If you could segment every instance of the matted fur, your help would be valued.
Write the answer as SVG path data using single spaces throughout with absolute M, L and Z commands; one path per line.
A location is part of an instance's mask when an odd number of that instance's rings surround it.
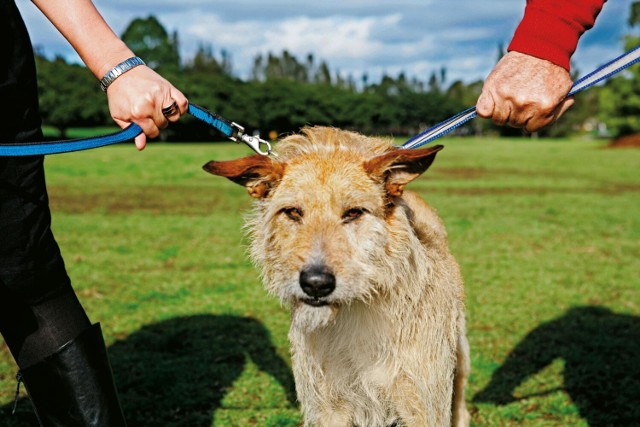
M 265 288 L 292 309 L 290 333 L 293 371 L 306 426 L 330 427 L 441 426 L 466 426 L 469 422 L 463 391 L 469 369 L 469 353 L 465 330 L 462 280 L 457 263 L 449 252 L 445 228 L 436 213 L 414 193 L 404 191 L 404 186 L 428 168 L 440 147 L 420 151 L 395 149 L 391 140 L 369 137 L 328 127 L 312 127 L 278 142 L 276 159 L 255 156 L 228 162 L 210 162 L 205 169 L 246 186 L 256 203 L 247 223 L 251 242 L 250 255 L 260 268 Z M 301 270 L 313 265 L 323 265 L 335 276 L 335 290 L 318 304 L 312 304 L 300 285 Z

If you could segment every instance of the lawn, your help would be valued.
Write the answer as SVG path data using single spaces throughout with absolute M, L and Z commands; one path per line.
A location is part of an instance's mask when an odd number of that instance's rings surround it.
M 447 225 L 451 248 L 462 267 L 467 291 L 468 332 L 472 351 L 472 374 L 466 393 L 475 426 L 640 426 L 640 222 L 640 149 L 607 149 L 599 141 L 462 139 L 442 138 L 445 147 L 425 176 L 409 185 L 437 208 Z M 152 144 L 142 153 L 127 145 L 49 157 L 46 162 L 54 228 L 76 290 L 91 319 L 102 323 L 129 426 L 247 426 L 296 427 L 300 422 L 289 365 L 287 336 L 288 312 L 262 290 L 256 271 L 247 260 L 241 220 L 251 201 L 240 186 L 202 172 L 201 166 L 210 159 L 227 159 L 250 154 L 246 147 L 232 144 Z M 16 370 L 6 346 L 0 343 L 0 426 L 36 426 L 24 390 L 12 417 Z

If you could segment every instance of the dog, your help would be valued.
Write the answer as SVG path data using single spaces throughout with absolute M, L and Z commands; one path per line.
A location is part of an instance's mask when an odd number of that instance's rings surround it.
M 286 137 L 276 145 L 276 158 L 259 155 L 228 161 L 212 161 L 203 166 L 205 170 L 243 185 L 256 201 L 254 210 L 247 219 L 251 258 L 260 268 L 265 288 L 291 308 L 290 338 L 294 379 L 306 426 L 329 427 L 382 427 L 469 426 L 469 418 L 464 399 L 464 389 L 469 372 L 469 348 L 466 336 L 463 285 L 459 267 L 448 249 L 446 231 L 436 212 L 416 194 L 403 189 L 429 167 L 442 146 L 410 150 L 395 147 L 390 139 L 370 137 L 329 127 L 306 127 L 300 133 Z

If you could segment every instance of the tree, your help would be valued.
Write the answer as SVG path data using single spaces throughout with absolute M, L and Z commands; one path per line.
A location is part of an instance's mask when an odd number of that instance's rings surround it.
M 265 72 L 264 61 L 262 54 L 257 54 L 254 58 L 251 74 L 251 81 L 264 81 L 265 77 L 264 72 Z
M 102 125 L 109 121 L 110 117 L 105 96 L 99 89 L 96 79 L 85 67 L 75 64 L 69 64 L 59 57 L 51 61 L 37 54 L 36 59 L 37 65 L 40 108 L 44 124 L 57 128 L 60 132 L 61 138 L 65 139 L 67 128 L 74 126 L 93 126 Z
M 262 74 L 266 80 L 275 79 L 285 79 L 293 81 L 306 83 L 309 79 L 308 67 L 309 63 L 308 61 L 305 63 L 299 62 L 295 56 L 284 50 L 281 56 L 279 56 L 269 53 L 266 64 L 263 65 L 263 71 L 259 74 Z M 254 66 L 258 65 L 262 65 L 254 61 Z
M 122 35 L 122 40 L 153 69 L 164 71 L 175 71 L 179 69 L 180 65 L 180 60 L 178 50 L 178 37 L 176 31 L 170 36 L 166 30 L 158 20 L 152 15 L 146 18 L 138 18 L 133 20 L 126 29 Z
M 618 76 L 607 83 L 602 90 L 599 100 L 600 112 L 600 118 L 607 126 L 614 136 L 621 136 L 634 133 L 640 133 L 640 70 L 637 65 L 629 69 L 628 73 Z M 640 1 L 634 1 L 631 5 L 629 23 L 632 30 L 640 25 Z M 640 44 L 640 37 L 630 34 L 625 39 L 625 50 L 628 50 Z
M 636 25 L 640 24 L 640 2 L 636 1 L 631 4 L 630 11 L 630 15 L 628 20 L 628 24 L 632 27 L 636 26 Z
M 325 61 L 322 61 L 320 65 L 316 71 L 314 77 L 314 82 L 317 83 L 329 85 L 332 83 L 331 73 L 329 67 Z
M 198 49 L 192 60 L 184 67 L 184 72 L 188 73 L 205 74 L 214 74 L 230 76 L 232 75 L 232 67 L 230 55 L 224 50 L 222 52 L 222 59 L 218 60 L 214 55 L 213 50 L 210 44 L 201 43 L 198 47 Z

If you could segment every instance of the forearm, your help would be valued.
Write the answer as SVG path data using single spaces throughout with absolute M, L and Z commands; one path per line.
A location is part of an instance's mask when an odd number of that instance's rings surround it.
M 135 54 L 124 44 L 103 19 L 90 0 L 31 0 L 53 24 L 75 49 L 88 68 L 100 80 L 112 67 Z
M 606 0 L 528 0 L 524 16 L 516 31 L 508 51 L 516 51 L 549 61 L 566 69 L 570 70 L 570 59 L 576 48 L 580 37 L 584 32 L 592 27 Z

